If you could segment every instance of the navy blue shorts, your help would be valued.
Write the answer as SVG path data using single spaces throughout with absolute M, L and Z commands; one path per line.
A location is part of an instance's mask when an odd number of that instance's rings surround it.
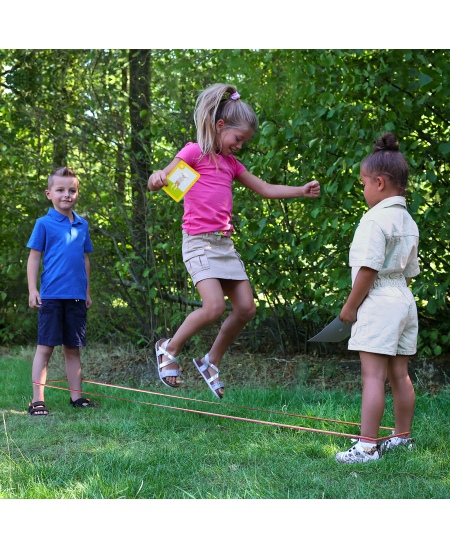
M 42 299 L 42 304 L 38 311 L 38 345 L 42 345 L 52 347 L 62 345 L 72 348 L 83 347 L 86 345 L 86 331 L 87 309 L 85 300 L 77 299 Z

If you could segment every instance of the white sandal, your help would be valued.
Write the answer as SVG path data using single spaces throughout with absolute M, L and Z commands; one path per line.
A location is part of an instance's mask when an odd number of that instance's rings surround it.
M 217 398 L 221 399 L 224 396 L 218 392 L 219 389 L 224 387 L 223 383 L 219 381 L 215 381 L 219 376 L 219 371 L 217 367 L 209 361 L 209 356 L 207 353 L 204 358 L 204 362 L 202 365 L 200 358 L 193 359 L 194 364 L 206 382 L 208 386 Z M 208 368 L 211 368 L 217 372 L 217 373 L 212 376 L 208 378 L 209 375 Z
M 159 343 L 163 340 L 158 340 L 155 345 L 156 361 L 158 368 L 158 372 L 160 380 L 167 386 L 174 388 L 178 388 L 180 385 L 180 383 L 172 384 L 165 381 L 165 377 L 180 377 L 182 372 L 178 369 L 168 370 L 161 370 L 166 366 L 173 363 L 178 364 L 177 358 L 172 356 L 167 350 L 167 346 L 170 340 L 170 338 L 166 340 L 161 344 Z M 160 363 L 159 358 L 162 355 L 167 356 L 169 360 L 164 361 Z

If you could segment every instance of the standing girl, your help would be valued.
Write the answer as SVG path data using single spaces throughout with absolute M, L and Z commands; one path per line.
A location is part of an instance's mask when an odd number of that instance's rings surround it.
M 399 145 L 394 133 L 386 132 L 378 139 L 373 149 L 373 153 L 362 162 L 360 172 L 365 199 L 370 209 L 362 218 L 354 236 L 349 255 L 353 283 L 351 292 L 340 313 L 340 319 L 347 323 L 355 322 L 347 348 L 359 351 L 361 363 L 363 384 L 360 439 L 350 450 L 336 454 L 336 461 L 346 463 L 365 462 L 378 459 L 383 451 L 401 445 L 410 445 L 412 440 L 408 436 L 411 430 L 415 403 L 415 394 L 408 372 L 409 356 L 416 353 L 418 326 L 417 310 L 414 298 L 408 286 L 411 277 L 419 275 L 418 254 L 419 230 L 406 208 L 405 196 L 408 178 L 408 167 L 405 159 L 399 151 Z M 388 439 L 380 447 L 372 440 L 377 438 L 385 406 L 385 379 L 389 379 L 394 401 L 395 431 L 399 436 Z
M 182 250 L 184 263 L 201 297 L 202 307 L 190 313 L 171 339 L 160 339 L 155 346 L 157 366 L 161 382 L 171 387 L 179 387 L 180 370 L 176 367 L 178 354 L 187 340 L 196 334 L 204 327 L 218 320 L 224 312 L 226 307 L 224 296 L 228 297 L 232 306 L 232 311 L 223 324 L 209 352 L 202 358 L 194 358 L 194 363 L 210 389 L 217 398 L 223 398 L 223 384 L 219 379 L 218 367 L 225 352 L 248 322 L 255 316 L 256 308 L 251 287 L 243 263 L 235 249 L 231 238 L 234 228 L 231 219 L 233 202 L 232 197 L 232 184 L 235 180 L 265 198 L 277 199 L 320 196 L 320 185 L 316 180 L 299 187 L 270 184 L 251 174 L 234 156 L 257 130 L 258 120 L 252 108 L 241 99 L 235 87 L 223 84 L 214 84 L 202 92 L 197 99 L 194 115 L 197 132 L 197 143 L 188 143 L 165 169 L 154 172 L 149 178 L 148 185 L 150 191 L 157 191 L 167 184 L 166 177 L 181 160 L 200 173 L 200 177 L 184 197 L 183 234 Z

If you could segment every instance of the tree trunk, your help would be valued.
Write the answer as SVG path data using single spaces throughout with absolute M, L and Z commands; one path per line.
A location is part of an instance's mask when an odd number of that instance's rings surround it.
M 145 135 L 150 135 L 150 120 L 149 116 L 150 104 L 150 50 L 130 50 L 129 54 L 130 68 L 130 84 L 129 105 L 131 129 L 131 179 L 133 199 L 133 237 L 135 244 L 140 247 L 145 243 L 146 233 L 147 185 L 150 170 L 149 168 L 150 142 L 145 140 Z

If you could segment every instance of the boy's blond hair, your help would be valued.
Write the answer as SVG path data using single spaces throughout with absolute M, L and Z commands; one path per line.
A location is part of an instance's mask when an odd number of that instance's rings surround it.
M 51 173 L 48 179 L 48 188 L 49 190 L 52 186 L 54 181 L 53 182 L 54 177 L 69 177 L 74 178 L 78 181 L 76 182 L 79 183 L 78 179 L 75 173 L 71 168 L 65 167 L 58 167 L 60 168 L 55 168 Z

